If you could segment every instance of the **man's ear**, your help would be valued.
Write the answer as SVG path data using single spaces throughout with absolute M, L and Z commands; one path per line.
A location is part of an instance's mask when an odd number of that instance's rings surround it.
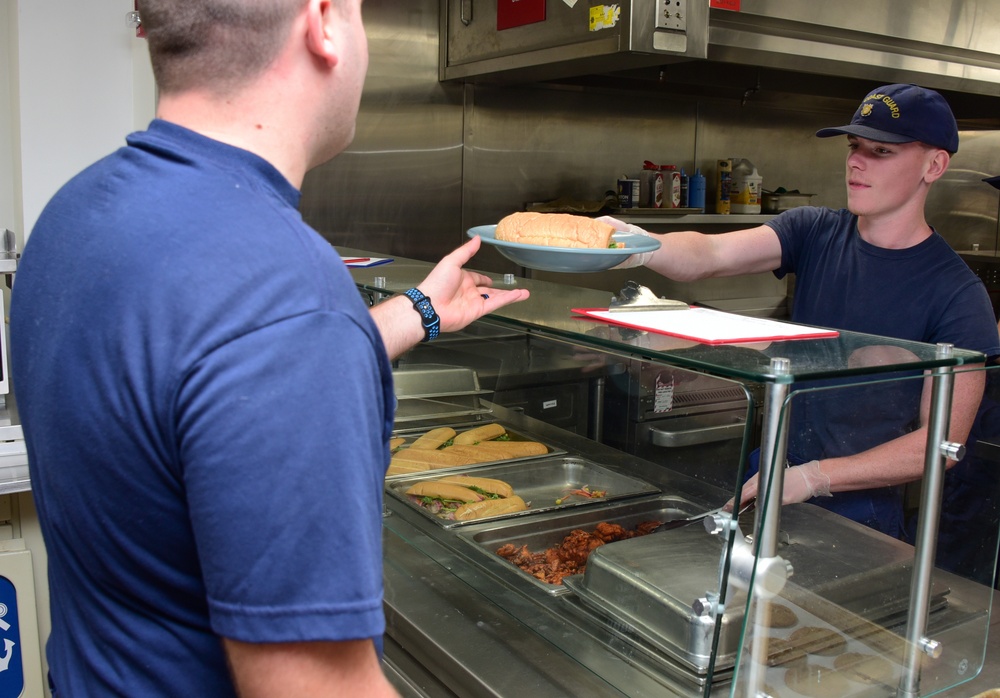
M 308 0 L 306 11 L 306 40 L 307 48 L 321 61 L 331 68 L 338 64 L 337 46 L 333 39 L 335 22 L 339 20 L 335 15 L 332 0 Z
M 947 171 L 950 161 L 950 155 L 947 151 L 940 149 L 935 149 L 929 162 L 925 178 L 928 183 L 935 181 L 941 177 Z

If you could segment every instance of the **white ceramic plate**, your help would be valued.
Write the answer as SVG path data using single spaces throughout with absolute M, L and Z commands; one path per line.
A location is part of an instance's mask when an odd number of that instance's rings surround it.
M 564 248 L 543 246 L 509 242 L 495 239 L 496 225 L 475 226 L 467 231 L 469 237 L 480 236 L 483 243 L 492 245 L 506 258 L 524 267 L 545 271 L 577 273 L 605 271 L 623 262 L 632 254 L 650 252 L 660 248 L 660 242 L 654 238 L 630 233 L 615 232 L 612 237 L 613 241 L 625 243 L 625 247 L 616 249 Z

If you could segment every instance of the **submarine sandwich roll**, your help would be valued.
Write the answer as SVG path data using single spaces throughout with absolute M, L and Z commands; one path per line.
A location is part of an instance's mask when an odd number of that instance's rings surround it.
M 608 249 L 617 245 L 611 241 L 615 229 L 607 223 L 586 217 L 569 214 L 519 212 L 504 217 L 496 227 L 495 238 L 502 241 L 543 246 L 570 248 Z
M 457 508 L 454 515 L 454 519 L 460 521 L 472 520 L 493 517 L 526 510 L 528 506 L 521 497 L 513 494 L 510 498 L 489 499 L 478 502 L 468 503 Z
M 405 492 L 410 501 L 437 516 L 445 519 L 463 521 L 490 517 L 525 510 L 527 505 L 522 498 L 514 494 L 512 489 L 508 483 L 494 479 L 469 476 L 452 476 L 444 478 L 419 482 L 409 487 Z

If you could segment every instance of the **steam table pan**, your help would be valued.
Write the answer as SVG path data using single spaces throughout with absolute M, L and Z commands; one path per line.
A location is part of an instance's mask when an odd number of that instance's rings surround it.
M 706 596 L 706 592 L 718 593 L 718 575 L 724 540 L 694 525 L 601 546 L 590 555 L 585 573 L 563 580 L 586 608 L 624 628 L 698 673 L 706 673 L 711 657 L 715 618 L 698 612 L 697 600 Z M 783 506 L 781 523 L 786 539 L 777 552 L 795 569 L 787 590 L 798 588 L 866 622 L 881 624 L 894 620 L 908 604 L 913 548 L 812 504 Z M 725 604 L 715 660 L 716 671 L 732 668 L 740 641 L 746 593 L 732 588 Z M 940 607 L 949 590 L 936 584 L 932 590 L 932 607 Z
M 570 588 L 561 584 L 552 584 L 532 576 L 495 553 L 502 545 L 511 544 L 519 548 L 526 545 L 533 554 L 557 546 L 573 531 L 579 529 L 591 531 L 601 522 L 617 524 L 632 531 L 638 524 L 651 521 L 669 522 L 685 518 L 703 508 L 679 496 L 662 495 L 611 503 L 603 507 L 590 507 L 567 512 L 559 512 L 513 521 L 498 521 L 472 526 L 461 529 L 459 537 L 474 547 L 482 556 L 480 560 L 487 569 L 502 576 L 530 583 L 550 595 L 556 596 L 568 593 Z
M 594 462 L 579 457 L 566 456 L 555 458 L 541 459 L 482 466 L 468 466 L 462 469 L 461 474 L 498 479 L 507 482 L 529 505 L 527 510 L 486 519 L 458 521 L 444 519 L 411 502 L 405 493 L 406 489 L 418 482 L 435 479 L 451 474 L 437 470 L 423 472 L 416 476 L 397 477 L 387 482 L 387 489 L 391 495 L 406 502 L 441 526 L 448 528 L 491 520 L 521 517 L 549 511 L 579 507 L 629 497 L 660 493 L 658 488 L 641 479 L 621 474 Z M 571 491 L 585 486 L 594 491 L 603 491 L 605 495 L 599 498 L 590 498 L 567 494 Z
M 478 468 L 486 465 L 519 463 L 526 460 L 533 460 L 567 454 L 564 449 L 558 448 L 527 434 L 508 428 L 501 423 L 506 428 L 507 441 L 518 442 L 530 441 L 540 443 L 546 448 L 546 452 L 536 455 L 522 456 L 484 463 L 474 463 L 444 468 L 437 468 L 425 472 L 388 475 L 386 479 L 394 481 L 401 478 L 410 478 L 416 475 L 440 474 L 440 476 L 453 475 L 471 468 Z M 405 449 L 416 439 L 429 431 L 428 427 L 419 429 L 397 430 L 393 432 L 393 437 L 402 437 L 406 439 L 401 449 Z M 483 421 L 471 423 L 464 426 L 452 425 L 458 434 L 471 429 L 492 423 L 500 423 Z

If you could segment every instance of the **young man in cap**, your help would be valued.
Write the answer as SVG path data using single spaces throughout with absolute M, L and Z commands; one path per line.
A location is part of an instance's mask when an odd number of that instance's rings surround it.
M 336 251 L 302 220 L 297 208 L 304 175 L 351 143 L 367 64 L 367 45 L 358 0 L 139 0 L 158 91 L 157 119 L 118 150 L 75 177 L 47 204 L 25 248 L 11 308 L 12 365 L 31 469 L 32 488 L 47 549 L 52 628 L 46 650 L 54 696 L 297 696 L 395 696 L 381 669 L 378 652 L 384 630 L 382 574 L 382 499 L 395 406 L 390 360 L 414 343 L 457 328 L 527 293 L 490 289 L 489 278 L 461 269 L 479 247 L 476 239 L 446 257 L 408 297 L 399 295 L 368 311 Z
M 847 135 L 846 178 L 848 209 L 794 208 L 755 228 L 715 235 L 684 231 L 657 236 L 663 245 L 655 252 L 633 258 L 628 264 L 642 264 L 678 282 L 771 271 L 779 278 L 795 273 L 792 320 L 801 323 L 930 343 L 944 342 L 990 355 L 1000 354 L 1000 341 L 989 298 L 982 283 L 925 219 L 924 208 L 929 188 L 944 174 L 959 145 L 957 124 L 948 104 L 938 93 L 915 85 L 898 84 L 882 86 L 867 95 L 847 126 L 819 130 L 818 137 Z M 926 439 L 927 390 L 919 380 L 907 380 L 887 388 L 851 393 L 851 399 L 823 400 L 823 396 L 800 396 L 793 401 L 788 450 L 789 461 L 797 464 L 786 472 L 783 503 L 811 501 L 897 538 L 904 533 L 901 485 L 921 477 Z M 984 388 L 981 371 L 956 375 L 950 438 L 961 443 L 967 436 Z M 744 502 L 756 495 L 756 475 L 744 487 Z M 812 343 L 808 350 L 822 350 L 822 344 Z M 861 403 L 869 394 L 875 401 Z

